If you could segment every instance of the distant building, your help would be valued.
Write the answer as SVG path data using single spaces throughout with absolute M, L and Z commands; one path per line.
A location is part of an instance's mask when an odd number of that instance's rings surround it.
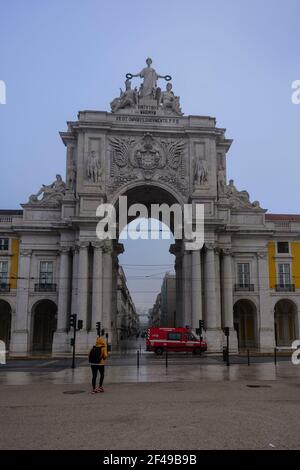
M 160 326 L 165 327 L 171 327 L 176 326 L 176 276 L 168 273 L 167 272 L 162 283 L 161 292 L 161 311 Z
M 149 326 L 153 326 L 152 327 L 156 326 L 160 326 L 161 312 L 161 294 L 160 292 L 157 296 L 149 317 Z
M 161 291 L 158 295 L 152 309 L 149 310 L 149 324 L 152 326 L 162 326 L 160 327 L 176 326 L 176 276 L 172 274 L 166 273 L 161 287 Z
M 140 331 L 142 331 L 146 330 L 148 326 L 149 316 L 148 312 L 146 311 L 137 311 L 139 320 Z
M 136 335 L 140 331 L 139 317 L 127 286 L 127 282 L 125 274 L 123 269 L 120 265 L 118 269 L 117 286 L 117 335 L 118 345 L 120 341 Z

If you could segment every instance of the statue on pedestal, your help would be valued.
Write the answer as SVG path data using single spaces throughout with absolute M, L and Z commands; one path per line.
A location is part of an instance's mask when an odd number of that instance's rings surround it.
M 179 97 L 175 96 L 172 90 L 172 85 L 171 83 L 167 83 L 166 87 L 166 91 L 162 92 L 161 97 L 161 99 L 162 109 L 168 112 L 168 111 L 173 112 L 179 115 L 183 115 L 180 108 Z
M 224 196 L 226 188 L 226 175 L 223 166 L 220 166 L 219 169 L 217 177 L 218 190 L 218 194 L 219 198 L 223 196 Z
M 197 157 L 194 162 L 194 183 L 195 187 L 200 187 L 207 183 L 208 179 L 208 173 L 207 164 L 206 160 L 203 159 L 199 157 Z
M 87 176 L 91 183 L 97 183 L 100 181 L 102 172 L 101 169 L 101 165 L 98 157 L 96 151 L 92 150 L 88 155 L 87 164 Z
M 147 67 L 143 68 L 139 73 L 135 74 L 127 74 L 126 77 L 129 78 L 138 77 L 143 78 L 143 82 L 140 88 L 139 93 L 140 98 L 150 98 L 155 99 L 157 87 L 157 80 L 160 78 L 167 80 L 167 81 L 171 79 L 169 75 L 163 76 L 157 74 L 156 70 L 151 67 L 152 62 L 152 58 L 147 58 L 146 61 Z

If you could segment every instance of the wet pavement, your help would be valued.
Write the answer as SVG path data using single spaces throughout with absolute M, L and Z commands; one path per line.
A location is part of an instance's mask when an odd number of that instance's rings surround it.
M 165 358 L 142 352 L 138 368 L 136 351 L 132 354 L 111 355 L 105 369 L 104 393 L 91 395 L 91 372 L 86 357 L 77 357 L 77 369 L 71 370 L 71 358 L 41 358 L 26 360 L 11 360 L 5 365 L 0 366 L 0 449 L 148 449 L 152 450 L 177 449 L 300 449 L 299 421 L 300 417 L 300 366 L 293 365 L 289 358 L 281 358 L 275 367 L 272 357 L 256 357 L 248 367 L 246 357 L 231 357 L 230 368 L 223 362 L 221 356 L 195 357 L 191 355 L 169 354 L 167 368 Z
M 276 380 L 284 378 L 294 381 L 300 380 L 300 366 L 293 365 L 289 357 L 279 357 L 276 366 L 272 357 L 252 357 L 249 366 L 247 362 L 247 357 L 234 356 L 230 357 L 230 367 L 223 362 L 222 356 L 194 356 L 186 354 L 169 354 L 167 362 L 165 356 L 158 357 L 151 353 L 141 352 L 138 363 L 136 354 L 111 355 L 106 365 L 106 383 L 132 383 L 151 382 L 204 381 L 260 380 Z M 73 384 L 86 384 L 90 382 L 91 371 L 86 357 L 77 357 L 76 362 L 76 369 L 71 368 L 71 358 L 66 358 L 18 360 L 9 360 L 6 365 L 0 365 L 0 384 L 15 385 L 24 385 L 34 383 Z
M 299 429 L 300 407 L 300 376 L 294 377 L 289 364 L 282 363 L 275 370 L 272 364 L 254 365 L 250 367 L 236 365 L 231 367 L 205 366 L 199 370 L 184 368 L 153 373 L 149 370 L 122 374 L 118 366 L 108 368 L 108 375 L 104 385 L 105 393 L 90 395 L 88 367 L 79 367 L 73 374 L 69 370 L 37 376 L 19 372 L 8 372 L 11 381 L 0 385 L 0 449 L 111 449 L 148 449 L 152 450 L 179 449 L 300 449 Z M 121 383 L 123 379 L 128 383 Z

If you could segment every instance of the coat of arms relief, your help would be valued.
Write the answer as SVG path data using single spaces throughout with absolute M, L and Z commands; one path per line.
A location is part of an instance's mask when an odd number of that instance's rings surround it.
M 111 164 L 110 177 L 110 191 L 114 191 L 123 185 L 127 184 L 135 180 L 156 181 L 161 181 L 176 187 L 180 192 L 185 193 L 187 188 L 185 164 L 185 158 L 184 158 L 186 143 L 185 139 L 174 139 L 168 138 L 162 139 L 154 138 L 151 133 L 146 133 L 142 138 L 132 137 L 112 137 L 109 139 L 110 147 L 110 160 Z

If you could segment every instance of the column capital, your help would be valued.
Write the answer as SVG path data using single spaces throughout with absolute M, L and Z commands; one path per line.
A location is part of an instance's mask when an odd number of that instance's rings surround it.
M 108 241 L 104 241 L 103 244 L 103 251 L 104 253 L 108 253 L 113 251 L 112 245 L 110 241 L 110 240 Z
M 30 257 L 31 256 L 33 251 L 32 249 L 22 248 L 20 250 L 20 256 L 26 257 Z
M 268 254 L 266 251 L 259 251 L 261 252 L 257 252 L 257 258 L 260 259 L 266 259 Z
M 217 245 L 213 242 L 206 242 L 205 245 L 206 250 L 210 251 L 215 250 L 216 246 Z
M 95 241 L 91 243 L 93 248 L 95 249 L 93 250 L 103 250 L 104 246 L 104 241 Z
M 74 149 L 76 147 L 76 143 L 74 142 L 68 142 L 67 145 L 67 149 Z
M 117 258 L 118 255 L 123 253 L 124 251 L 124 247 L 123 243 L 117 243 L 115 244 L 115 248 L 114 252 Z
M 59 250 L 60 252 L 60 254 L 68 254 L 70 251 L 70 247 L 68 246 L 61 246 Z
M 177 257 L 178 256 L 181 254 L 181 247 L 177 245 L 179 244 L 174 243 L 170 245 L 169 252 Z
M 75 245 L 72 245 L 71 250 L 73 253 L 74 254 L 79 252 L 79 246 L 77 244 L 73 244 Z
M 89 242 L 87 241 L 79 241 L 77 245 L 80 250 L 83 249 L 87 249 L 89 246 Z
M 232 256 L 232 249 L 228 247 L 224 248 L 222 250 L 223 255 L 226 256 Z

